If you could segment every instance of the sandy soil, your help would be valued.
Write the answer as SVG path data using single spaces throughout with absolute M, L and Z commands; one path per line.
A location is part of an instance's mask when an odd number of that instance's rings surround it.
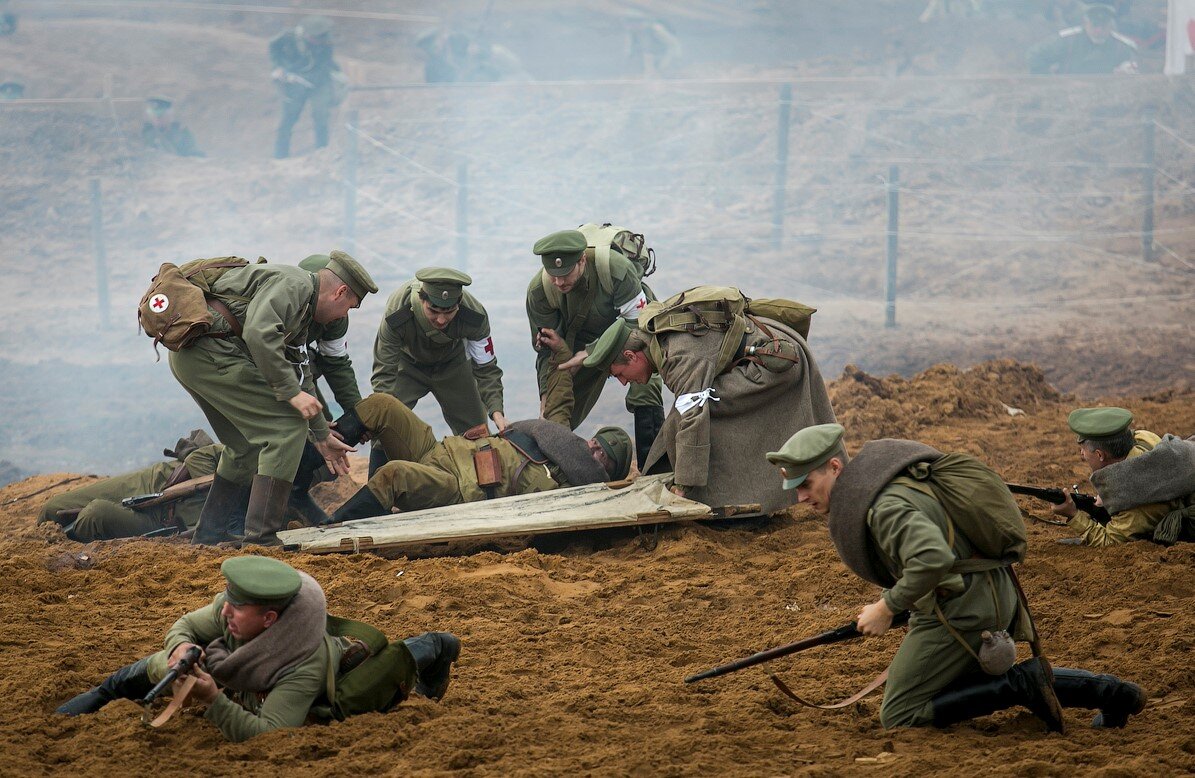
M 429 559 L 296 555 L 285 558 L 323 582 L 332 611 L 372 622 L 396 638 L 429 629 L 451 629 L 466 645 L 453 685 L 440 705 L 416 698 L 390 713 L 266 735 L 247 744 L 231 745 L 192 711 L 154 733 L 142 728 L 134 703 L 116 702 L 94 717 L 66 720 L 51 713 L 55 706 L 121 664 L 154 649 L 174 617 L 205 603 L 218 588 L 221 552 L 162 541 L 113 542 L 84 548 L 32 523 L 41 498 L 19 499 L 64 477 L 60 474 L 29 479 L 0 490 L 0 609 L 5 650 L 0 655 L 0 688 L 9 701 L 0 714 L 0 742 L 7 775 L 177 772 L 342 775 L 354 772 L 401 774 L 825 775 L 872 771 L 903 777 L 933 772 L 1009 775 L 1159 775 L 1187 771 L 1194 753 L 1195 673 L 1190 667 L 1194 545 L 1163 548 L 1145 542 L 1102 551 L 1055 544 L 1068 531 L 1030 521 L 1030 556 L 1020 571 L 1054 662 L 1124 675 L 1148 688 L 1151 706 L 1124 731 L 1090 731 L 1086 712 L 1068 711 L 1066 736 L 1046 734 L 1029 713 L 1003 713 L 950 731 L 882 731 L 877 720 L 878 697 L 835 713 L 798 709 L 777 692 L 760 668 L 686 687 L 681 678 L 703 668 L 848 622 L 876 593 L 840 565 L 820 520 L 804 509 L 743 527 L 684 526 L 662 530 L 656 550 L 647 552 L 633 535 L 617 533 L 554 544 L 554 553 L 532 549 Z M 963 372 L 943 364 L 911 379 L 882 379 L 852 371 L 831 387 L 855 448 L 870 435 L 912 436 L 942 448 L 979 454 L 1010 480 L 1067 485 L 1082 476 L 1064 420 L 1070 406 L 1033 368 L 1001 361 Z M 826 648 L 771 664 L 794 689 L 820 702 L 845 697 L 881 670 L 900 640 L 897 634 Z M 1161 432 L 1195 430 L 1195 394 L 1125 400 L 1142 426 Z M 354 488 L 345 483 L 320 498 L 332 503 Z M 1042 504 L 1023 502 L 1031 514 L 1049 516 Z M 74 555 L 88 554 L 91 566 L 77 570 Z M 880 767 L 858 761 L 892 753 Z M 1002 405 L 1018 406 L 1025 414 L 1011 417 Z

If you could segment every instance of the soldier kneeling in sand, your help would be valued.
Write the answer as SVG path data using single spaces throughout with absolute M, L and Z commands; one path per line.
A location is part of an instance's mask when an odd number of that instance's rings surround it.
M 1055 731 L 1062 731 L 1062 707 L 1098 709 L 1093 727 L 1122 727 L 1146 706 L 1146 696 L 1141 688 L 1110 675 L 1096 675 L 1084 670 L 1054 668 L 1041 656 L 1015 664 L 1015 651 L 1007 651 L 1002 669 L 985 660 L 982 633 L 1001 633 L 1032 640 L 1032 624 L 1009 564 L 1024 555 L 1023 532 L 1017 554 L 992 560 L 968 534 L 962 513 L 988 495 L 991 508 L 983 513 L 988 519 L 1007 505 L 1014 521 L 1019 522 L 1019 509 L 997 476 L 973 458 L 948 455 L 914 441 L 888 440 L 868 442 L 853 459 L 847 457 L 839 424 L 824 424 L 803 429 L 791 437 L 779 451 L 767 454 L 768 460 L 781 468 L 784 488 L 796 489 L 799 500 L 828 518 L 828 528 L 842 561 L 857 575 L 884 588 L 881 597 L 858 613 L 857 628 L 864 636 L 877 636 L 888 630 L 896 613 L 911 611 L 909 630 L 890 666 L 879 719 L 885 728 L 932 725 L 941 727 L 1018 706 L 1026 707 Z M 934 488 L 946 481 L 944 460 L 968 463 L 967 469 L 954 468 L 957 489 Z M 949 493 L 966 495 L 948 515 L 943 502 Z

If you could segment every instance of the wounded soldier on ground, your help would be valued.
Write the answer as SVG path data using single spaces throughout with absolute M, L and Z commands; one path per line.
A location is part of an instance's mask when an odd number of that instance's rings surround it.
M 1164 439 L 1147 430 L 1131 428 L 1133 417 L 1127 409 L 1113 407 L 1075 409 L 1068 417 L 1068 425 L 1077 436 L 1080 458 L 1092 469 L 1090 479 L 1111 519 L 1103 526 L 1084 511 L 1079 510 L 1068 494 L 1066 501 L 1053 508 L 1054 513 L 1066 518 L 1069 527 L 1079 532 L 1083 543 L 1095 547 L 1104 547 L 1143 539 L 1169 546 L 1179 540 L 1195 540 L 1195 442 L 1168 435 Z
M 205 479 L 214 473 L 224 446 L 214 443 L 205 431 L 196 429 L 163 453 L 169 460 L 60 493 L 49 499 L 40 512 L 38 522 L 57 522 L 70 539 L 83 542 L 143 536 L 165 530 L 184 532 L 195 529 L 206 497 L 208 484 Z M 294 516 L 313 526 L 328 517 L 313 502 L 308 492 L 310 486 L 330 477 L 321 456 L 309 442 L 305 447 L 289 506 Z M 167 495 L 127 507 L 122 504 L 126 499 L 159 495 L 172 487 L 180 487 L 178 497 L 171 498 Z M 233 531 L 236 536 L 243 534 L 243 523 L 238 522 Z
M 559 424 L 541 418 L 515 422 L 498 435 L 489 435 L 483 425 L 460 436 L 449 436 L 437 443 L 431 427 L 394 397 L 376 392 L 335 423 L 347 443 L 367 430 L 389 459 L 332 517 L 332 522 L 388 515 L 393 507 L 404 512 L 623 479 L 629 473 L 633 450 L 629 434 L 617 427 L 603 427 L 588 441 Z
M 200 657 L 188 673 L 197 680 L 186 701 L 207 706 L 204 716 L 229 740 L 237 743 L 274 729 L 301 726 L 309 719 L 324 722 L 366 712 L 386 712 L 406 699 L 411 690 L 438 701 L 448 689 L 452 665 L 460 655 L 461 643 L 452 633 L 430 632 L 393 643 L 374 627 L 327 614 L 326 596 L 316 580 L 279 560 L 256 555 L 227 558 L 220 567 L 228 585 L 210 604 L 180 617 L 166 634 L 163 650 L 117 670 L 98 686 L 65 702 L 55 712 L 71 716 L 95 713 L 114 699 L 141 700 L 191 648 L 200 649 Z M 183 689 L 181 677 L 174 685 L 175 695 Z

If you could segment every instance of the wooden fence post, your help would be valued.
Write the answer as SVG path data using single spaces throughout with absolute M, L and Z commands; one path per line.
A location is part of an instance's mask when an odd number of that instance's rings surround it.
M 1154 253 L 1153 249 L 1155 221 L 1155 154 L 1156 132 L 1155 110 L 1151 107 L 1144 112 L 1144 179 L 1143 184 L 1145 203 L 1142 220 L 1142 257 L 1145 262 L 1153 261 Z
M 344 181 L 345 193 L 344 235 L 343 236 L 344 250 L 350 254 L 355 254 L 357 172 L 358 172 L 358 143 L 359 113 L 356 109 L 348 113 L 346 141 Z
M 466 272 L 468 268 L 468 213 L 467 209 L 468 201 L 467 177 L 468 171 L 467 162 L 459 162 L 457 170 L 456 229 L 456 254 L 458 268 Z
M 896 328 L 896 303 L 899 195 L 899 168 L 894 165 L 889 167 L 889 174 L 886 186 L 887 192 L 888 214 L 887 243 L 887 263 L 885 287 L 886 313 L 885 327 Z
M 94 177 L 90 182 L 91 218 L 92 238 L 97 284 L 97 295 L 100 318 L 101 328 L 107 330 L 110 326 L 110 308 L 108 284 L 108 275 L 106 265 L 106 255 L 103 237 L 103 216 L 100 180 Z
M 786 198 L 787 171 L 789 152 L 789 140 L 792 100 L 792 84 L 784 84 L 780 91 L 780 104 L 778 118 L 777 154 L 775 170 L 772 241 L 773 248 L 778 250 L 782 247 Z

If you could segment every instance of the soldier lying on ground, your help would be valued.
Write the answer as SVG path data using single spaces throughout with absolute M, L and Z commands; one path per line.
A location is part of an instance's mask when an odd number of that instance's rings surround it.
M 184 486 L 190 482 L 214 474 L 224 446 L 212 443 L 211 438 L 201 430 L 195 430 L 186 438 L 181 438 L 173 450 L 164 450 L 162 454 L 173 459 L 57 494 L 45 503 L 37 522 L 56 522 L 63 526 L 68 537 L 79 542 L 135 537 L 172 527 L 182 531 L 195 529 L 206 497 L 203 487 L 176 499 L 157 501 L 143 508 L 125 507 L 121 502 L 127 498 L 156 495 L 173 486 Z M 323 459 L 309 442 L 305 447 L 296 482 L 287 507 L 300 519 L 312 526 L 328 518 L 309 495 L 308 488 L 327 477 Z M 241 535 L 244 526 L 233 527 L 233 535 Z
M 332 522 L 385 515 L 393 508 L 410 511 L 621 479 L 627 475 L 633 454 L 629 435 L 618 427 L 604 427 L 588 442 L 559 424 L 543 419 L 514 422 L 501 434 L 490 436 L 483 425 L 461 436 L 449 436 L 437 443 L 430 426 L 390 394 L 373 394 L 337 422 L 337 428 L 349 443 L 363 430 L 368 430 L 390 459 L 331 517 Z
M 940 452 L 914 441 L 871 441 L 852 459 L 847 458 L 841 425 L 827 424 L 802 429 L 767 459 L 781 468 L 784 489 L 796 489 L 798 499 L 829 519 L 829 532 L 844 563 L 862 578 L 884 587 L 881 597 L 858 613 L 857 629 L 867 637 L 885 633 L 897 613 L 911 609 L 910 628 L 890 666 L 879 719 L 885 728 L 934 724 L 940 727 L 1017 706 L 1027 707 L 1054 731 L 1062 731 L 1061 706 L 1100 710 L 1091 724 L 1096 727 L 1123 727 L 1130 716 L 1144 710 L 1147 697 L 1140 687 L 1111 676 L 1064 668 L 1052 668 L 1041 656 L 1015 664 L 1015 651 L 1009 653 L 1003 674 L 993 675 L 980 669 L 981 633 L 1002 631 L 1022 639 L 1033 639 L 1032 622 L 1020 598 L 1007 560 L 988 560 L 965 532 L 958 510 L 948 515 L 930 479 L 943 456 Z M 972 471 L 960 493 L 975 501 L 986 484 Z M 1013 520 L 1019 522 L 1019 510 L 1006 492 Z
M 452 663 L 459 657 L 460 641 L 450 633 L 431 632 L 396 643 L 368 646 L 364 640 L 344 636 L 359 628 L 376 633 L 370 626 L 327 615 L 325 595 L 315 579 L 276 559 L 254 556 L 228 558 L 220 567 L 228 586 L 211 604 L 180 617 L 167 633 L 163 650 L 116 671 L 96 687 L 67 701 L 56 712 L 72 716 L 94 713 L 114 699 L 140 700 L 193 645 L 202 649 L 201 660 L 189 671 L 197 680 L 188 700 L 208 706 L 204 715 L 230 741 L 239 742 L 275 729 L 300 726 L 310 717 L 325 721 L 364 710 L 359 699 L 346 699 L 345 693 L 371 698 L 370 710 L 386 711 L 404 700 L 413 686 L 418 693 L 439 701 L 448 688 Z M 180 690 L 181 679 L 175 682 L 175 694 Z
M 1068 416 L 1068 425 L 1078 437 L 1079 455 L 1092 471 L 1091 480 L 1111 518 L 1103 527 L 1084 511 L 1079 511 L 1068 493 L 1066 501 L 1054 507 L 1053 512 L 1068 519 L 1068 526 L 1079 532 L 1085 545 L 1104 547 L 1142 539 L 1152 540 L 1169 545 L 1180 539 L 1192 539 L 1195 526 L 1195 454 L 1171 456 L 1171 449 L 1195 449 L 1195 445 L 1169 436 L 1165 447 L 1158 448 L 1163 439 L 1148 430 L 1131 430 L 1132 414 L 1122 407 L 1078 408 Z

